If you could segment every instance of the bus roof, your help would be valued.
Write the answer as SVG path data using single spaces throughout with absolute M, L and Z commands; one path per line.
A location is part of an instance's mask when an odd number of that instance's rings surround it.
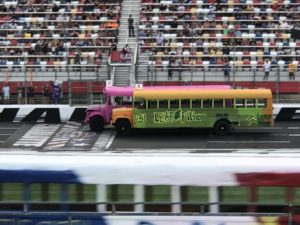
M 132 96 L 134 91 L 134 88 L 129 86 L 127 87 L 122 87 L 110 86 L 106 86 L 104 90 L 104 93 L 108 96 Z
M 184 85 L 180 86 L 145 86 L 141 89 L 138 90 L 156 90 L 154 91 L 161 90 L 193 90 L 197 89 L 202 90 L 226 90 L 231 89 L 230 85 Z M 133 93 L 135 89 L 136 91 L 135 87 L 128 86 L 126 87 L 106 86 L 104 90 L 104 94 L 105 93 L 109 96 L 133 96 Z
M 135 90 L 134 95 L 135 98 L 150 99 L 195 99 L 199 98 L 208 99 L 218 99 L 223 98 L 221 99 L 242 98 L 271 98 L 272 94 L 270 89 L 233 89 L 229 90 L 158 90 L 160 91 L 154 90 Z

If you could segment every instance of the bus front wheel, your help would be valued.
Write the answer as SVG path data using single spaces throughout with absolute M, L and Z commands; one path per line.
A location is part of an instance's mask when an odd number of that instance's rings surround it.
M 104 121 L 102 117 L 98 116 L 95 116 L 91 118 L 89 123 L 90 127 L 91 130 L 95 132 L 101 132 L 103 130 L 104 126 Z
M 117 135 L 124 136 L 129 135 L 131 131 L 131 125 L 129 121 L 127 120 L 121 119 L 116 122 L 116 129 Z
M 218 135 L 224 136 L 222 135 L 227 135 L 232 131 L 232 127 L 230 123 L 228 121 L 224 120 L 220 120 L 216 122 L 214 126 L 214 132 Z

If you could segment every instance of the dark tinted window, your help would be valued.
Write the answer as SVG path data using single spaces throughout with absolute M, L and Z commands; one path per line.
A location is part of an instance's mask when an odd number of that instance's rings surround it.
M 203 108 L 212 108 L 212 100 L 210 99 L 207 99 L 203 100 Z
M 168 108 L 168 100 L 159 100 L 159 108 L 163 109 L 164 108 Z
M 181 102 L 181 108 L 190 108 L 190 100 L 188 99 L 182 99 Z
M 157 109 L 157 101 L 155 100 L 149 100 L 148 103 L 148 108 L 151 109 Z
M 179 100 L 170 100 L 170 108 L 179 108 Z
M 214 108 L 223 108 L 223 99 L 215 99 L 214 102 Z
M 197 99 L 193 99 L 195 100 L 192 100 L 192 108 L 201 108 L 201 100 Z
M 256 100 L 254 99 L 246 99 L 246 107 L 249 108 L 255 108 L 256 106 Z
M 236 99 L 236 108 L 244 108 L 245 106 L 245 99 Z

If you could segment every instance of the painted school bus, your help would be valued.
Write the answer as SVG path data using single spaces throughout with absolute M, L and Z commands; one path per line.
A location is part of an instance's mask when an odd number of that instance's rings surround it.
M 220 135 L 225 135 L 230 133 L 233 127 L 252 127 L 273 126 L 272 97 L 271 89 L 229 89 L 227 90 L 148 90 L 135 90 L 133 96 L 133 107 L 127 108 L 123 108 L 114 109 L 112 115 L 112 123 L 116 128 L 117 134 L 121 135 L 125 135 L 129 134 L 132 128 L 184 128 L 188 127 L 193 128 L 213 128 L 215 132 Z
M 104 96 L 104 104 L 98 105 L 92 105 L 87 107 L 85 114 L 85 122 L 89 124 L 91 130 L 98 132 L 102 131 L 104 127 L 111 124 L 112 112 L 113 108 L 128 107 L 132 107 L 132 98 L 134 91 L 136 88 L 131 86 L 123 87 L 112 86 L 111 81 L 107 81 L 107 84 L 103 92 Z M 219 90 L 224 90 L 231 89 L 230 85 L 188 85 L 186 86 L 149 86 L 141 87 L 145 90 L 153 90 L 157 91 L 164 90 L 195 90 L 199 89 L 212 90 L 218 89 Z

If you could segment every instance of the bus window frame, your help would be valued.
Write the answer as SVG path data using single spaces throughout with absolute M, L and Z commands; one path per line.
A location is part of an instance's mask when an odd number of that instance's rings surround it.
M 169 99 L 169 109 L 180 109 L 181 108 L 180 99 Z M 178 107 L 174 107 L 175 103 L 174 105 L 171 105 L 172 100 L 173 101 L 176 102 L 177 106 Z
M 159 99 L 158 102 L 158 109 L 169 109 L 169 100 L 167 99 Z M 165 107 L 161 107 L 160 103 L 162 102 L 165 102 L 166 103 Z
M 131 102 L 133 103 L 133 108 L 140 110 L 142 109 L 146 109 L 147 105 L 146 102 L 148 102 L 144 99 L 135 99 Z M 137 102 L 139 104 L 137 105 L 136 104 Z M 142 107 L 140 107 L 140 106 L 144 106 Z M 138 108 L 137 106 L 138 106 L 139 106 Z M 142 103 L 144 104 L 141 104 Z
M 191 100 L 193 99 L 180 99 L 180 109 L 191 109 Z M 189 103 L 185 105 L 188 107 L 182 107 L 182 101 L 186 101 Z
M 231 98 L 229 99 L 224 99 L 224 108 L 228 109 L 233 108 L 235 108 L 234 100 L 236 99 Z
M 224 99 L 213 99 L 213 109 L 218 108 L 216 109 L 220 109 L 224 108 Z M 216 100 L 221 100 L 222 102 L 217 108 L 216 106 Z
M 202 109 L 203 107 L 203 103 L 202 99 L 191 99 L 191 104 L 190 104 L 192 109 Z M 194 107 L 194 102 L 198 103 L 196 104 L 200 103 L 199 106 Z
M 246 103 L 246 99 L 244 98 L 236 98 L 235 101 L 235 108 L 246 108 L 246 104 L 244 103 Z M 242 100 L 243 101 L 241 107 L 239 104 L 238 106 L 237 100 Z
M 257 98 L 246 98 L 245 100 L 245 104 L 246 108 L 257 108 L 256 99 Z M 254 100 L 253 104 L 251 105 L 253 106 L 249 105 L 248 100 Z
M 268 106 L 268 102 L 266 98 L 257 98 L 257 108 L 267 108 Z M 263 106 L 260 106 L 260 104 L 259 100 L 263 100 Z
M 202 107 L 200 108 L 205 109 L 213 109 L 214 107 L 214 99 L 210 98 L 208 99 L 201 99 L 202 101 Z M 205 101 L 208 101 L 208 105 L 205 105 Z
M 147 99 L 147 108 L 145 108 L 149 110 L 158 109 L 158 100 L 149 99 L 148 101 Z M 148 107 L 151 105 L 151 102 L 156 102 L 156 107 L 154 108 L 150 107 L 152 108 Z

